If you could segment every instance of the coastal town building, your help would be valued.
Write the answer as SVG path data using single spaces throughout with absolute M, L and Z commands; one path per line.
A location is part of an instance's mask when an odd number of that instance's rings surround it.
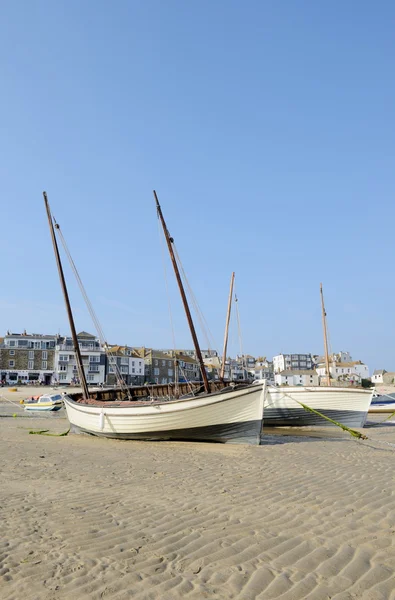
M 48 385 L 52 383 L 55 369 L 55 348 L 57 341 L 57 335 L 27 334 L 26 329 L 22 334 L 7 332 L 0 345 L 0 379 L 10 384 L 25 383 L 42 383 Z
M 368 366 L 363 363 L 360 360 L 347 362 L 332 360 L 332 356 L 329 365 L 330 378 L 340 382 L 349 382 L 353 384 L 361 383 L 362 379 L 369 379 L 369 371 Z M 322 378 L 326 378 L 326 368 L 325 364 L 319 364 L 316 369 L 317 374 Z
M 274 373 L 279 373 L 285 370 L 307 370 L 313 368 L 313 363 L 311 354 L 280 354 L 273 357 L 273 365 Z
M 95 386 L 104 384 L 105 379 L 106 361 L 106 354 L 98 339 L 93 335 L 84 331 L 77 334 L 77 338 L 88 386 Z M 58 336 L 55 349 L 55 372 L 53 378 L 53 383 L 64 384 L 75 384 L 79 382 L 77 363 L 72 338 Z
M 160 349 L 157 351 L 173 356 L 174 353 L 191 357 L 197 359 L 196 352 L 194 349 Z M 201 354 L 203 359 L 208 358 L 214 357 L 218 357 L 218 353 L 216 350 L 212 350 L 208 349 L 208 350 L 201 349 Z
M 395 383 L 395 372 L 387 372 L 387 371 L 383 369 L 384 370 L 375 370 L 371 378 L 372 383 L 377 384 L 385 384 L 390 385 L 394 383 Z
M 274 376 L 275 384 L 278 385 L 301 386 L 319 386 L 319 376 L 314 370 L 310 369 L 305 370 L 285 370 L 279 373 L 275 373 Z
M 217 356 L 203 357 L 203 361 L 205 365 L 207 375 L 209 380 L 219 380 L 220 378 L 221 369 L 222 363 L 220 358 L 217 354 Z
M 274 383 L 274 374 L 272 365 L 268 366 L 264 366 L 263 365 L 259 366 L 255 366 L 254 373 L 254 379 L 258 380 L 262 380 L 264 379 L 268 381 L 270 383 Z
M 119 376 L 128 386 L 137 385 L 143 385 L 145 381 L 145 361 L 132 347 L 126 346 L 119 346 L 113 345 L 108 347 L 106 365 L 106 374 L 105 383 L 108 385 L 117 385 Z
M 147 383 L 156 384 L 166 384 L 175 382 L 177 376 L 178 382 L 195 381 L 200 381 L 200 366 L 196 359 L 183 353 L 169 350 L 165 352 L 152 349 L 140 348 L 134 348 L 139 356 L 145 360 L 145 379 Z

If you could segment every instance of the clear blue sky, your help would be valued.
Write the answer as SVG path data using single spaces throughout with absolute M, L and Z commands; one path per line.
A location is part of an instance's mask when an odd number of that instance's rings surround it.
M 217 345 L 221 346 L 231 270 L 235 271 L 245 352 L 271 356 L 280 352 L 323 352 L 318 283 L 323 281 L 333 350 L 346 349 L 371 367 L 395 370 L 394 184 L 395 162 L 394 112 L 395 4 L 389 1 L 315 2 L 311 1 L 213 0 L 21 1 L 3 0 L 0 9 L 1 85 L 1 267 L 0 335 L 6 331 L 69 332 L 41 196 L 45 188 L 109 341 L 158 347 L 172 347 L 161 246 L 152 194 L 155 187 L 190 281 Z M 171 272 L 167 271 L 178 347 L 192 347 Z M 79 294 L 67 270 L 78 329 L 94 331 Z M 236 322 L 232 324 L 230 352 L 237 352 Z

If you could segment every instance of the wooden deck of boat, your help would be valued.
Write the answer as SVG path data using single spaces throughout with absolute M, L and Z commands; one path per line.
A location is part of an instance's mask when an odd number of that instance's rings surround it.
M 192 393 L 196 395 L 204 393 L 204 386 L 199 382 L 192 382 L 190 383 L 180 383 L 176 386 L 173 384 L 165 384 L 147 385 L 127 388 L 130 396 L 125 399 L 125 391 L 120 388 L 113 388 L 105 390 L 99 390 L 91 392 L 88 400 L 84 399 L 82 391 L 74 393 L 68 395 L 71 399 L 79 403 L 95 406 L 114 406 L 115 402 L 123 407 L 153 404 L 158 403 L 178 397 L 186 396 Z M 237 386 L 242 385 L 242 386 L 249 385 L 249 382 L 244 381 L 232 382 L 210 382 L 210 393 L 215 393 L 227 388 L 231 385 Z

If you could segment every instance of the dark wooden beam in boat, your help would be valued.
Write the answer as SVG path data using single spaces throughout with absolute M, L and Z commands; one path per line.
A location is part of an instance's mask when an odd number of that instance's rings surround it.
M 176 277 L 190 330 L 193 341 L 203 380 L 203 382 L 206 393 L 210 393 L 210 388 L 206 371 L 199 344 L 192 318 L 186 296 L 181 277 L 179 271 L 177 262 L 174 253 L 172 245 L 174 240 L 171 238 L 164 219 L 155 189 L 153 192 L 156 203 L 158 215 L 162 225 L 165 237 Z
M 175 383 L 171 384 L 157 384 L 132 387 L 128 388 L 129 395 L 125 397 L 125 390 L 119 387 L 93 391 L 90 392 L 90 398 L 100 401 L 118 402 L 134 400 L 139 401 L 145 400 L 148 402 L 153 398 L 165 398 L 174 399 L 174 393 Z M 240 381 L 231 383 L 218 381 L 209 381 L 209 393 L 219 392 L 225 388 L 232 387 L 236 388 L 250 385 L 248 381 Z M 180 396 L 188 395 L 192 392 L 197 395 L 206 391 L 200 382 L 191 382 L 189 383 L 178 383 Z M 75 401 L 82 400 L 83 396 L 82 392 L 76 392 L 67 395 Z
M 45 190 L 43 193 L 50 231 L 55 255 L 62 290 L 64 298 L 69 321 L 77 363 L 77 367 L 82 388 L 84 399 L 89 399 L 89 392 L 84 370 L 74 322 L 66 284 L 55 233 L 50 208 Z

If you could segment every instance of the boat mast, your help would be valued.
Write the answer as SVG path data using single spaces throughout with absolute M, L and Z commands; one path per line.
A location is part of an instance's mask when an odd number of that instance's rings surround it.
M 89 393 L 86 379 L 83 367 L 82 359 L 79 346 L 73 317 L 65 280 L 61 261 L 56 238 L 51 213 L 46 192 L 44 191 L 43 193 L 50 231 L 55 255 L 62 290 L 64 298 L 69 321 L 77 364 L 78 372 L 82 388 L 83 396 L 85 400 L 89 400 Z
M 230 320 L 231 308 L 233 290 L 234 278 L 236 273 L 232 272 L 230 286 L 230 290 L 229 295 L 226 321 L 223 350 L 222 359 L 222 363 L 220 373 L 220 378 L 223 382 L 225 371 L 225 367 L 227 347 L 228 337 L 229 324 Z
M 156 202 L 157 210 L 163 229 L 168 248 L 176 277 L 190 330 L 193 341 L 203 380 L 203 382 L 206 393 L 210 393 L 210 388 L 199 344 L 191 315 L 181 277 L 179 271 L 172 244 L 173 244 L 173 238 L 171 238 L 164 219 L 155 189 L 153 191 L 154 197 Z
M 327 379 L 327 386 L 331 386 L 330 376 L 329 363 L 328 345 L 327 338 L 327 332 L 326 313 L 324 305 L 324 300 L 322 284 L 321 282 L 320 286 L 320 290 L 322 310 L 322 319 L 323 327 L 324 341 L 325 359 Z

